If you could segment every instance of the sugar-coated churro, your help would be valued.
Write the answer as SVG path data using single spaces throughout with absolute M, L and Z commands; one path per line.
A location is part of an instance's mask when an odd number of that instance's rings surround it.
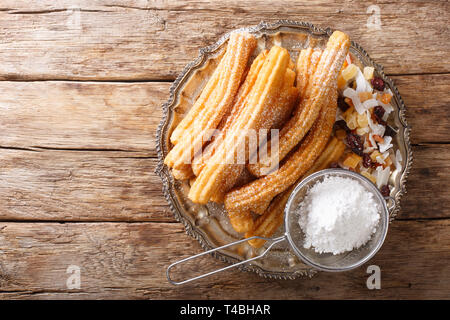
M 330 136 L 336 115 L 337 103 L 337 90 L 335 85 L 324 94 L 328 104 L 322 109 L 316 122 L 311 129 L 298 149 L 288 156 L 285 162 L 279 169 L 244 186 L 230 191 L 226 194 L 224 203 L 227 210 L 232 211 L 252 211 L 259 214 L 265 213 L 261 209 L 268 206 L 274 197 L 288 188 L 299 178 L 308 171 L 324 148 Z
M 264 237 L 268 238 L 272 236 L 276 231 L 283 223 L 284 212 L 284 208 L 286 204 L 290 194 L 291 193 L 287 191 L 274 198 L 272 202 L 263 215 L 259 216 L 254 222 L 251 229 L 250 229 L 245 233 L 245 237 L 249 238 L 253 236 L 257 236 Z M 266 241 L 262 239 L 253 239 L 248 241 L 251 246 L 258 248 L 262 246 Z
M 282 129 L 279 136 L 279 144 L 277 156 L 279 162 L 284 159 L 289 152 L 302 140 L 317 118 L 320 111 L 325 101 L 323 98 L 325 92 L 329 90 L 331 84 L 337 81 L 338 73 L 347 54 L 350 45 L 350 41 L 347 35 L 339 31 L 335 31 L 328 41 L 326 48 L 321 55 L 311 79 L 307 81 L 300 81 L 301 89 L 304 93 L 299 107 L 291 118 Z M 307 49 L 304 53 L 299 55 L 298 67 L 302 70 L 309 69 L 306 71 L 302 71 L 303 76 L 302 79 L 314 68 L 313 61 L 314 54 L 312 50 Z M 256 176 L 260 176 L 269 172 L 271 172 L 270 168 L 261 169 L 268 163 L 272 165 L 277 162 L 273 160 L 261 159 L 258 163 L 249 166 L 249 171 Z M 268 152 L 268 157 L 276 153 Z M 312 62 L 310 67 L 308 67 L 308 61 Z M 301 67 L 306 64 L 305 68 Z
M 214 138 L 212 142 L 206 146 L 202 153 L 196 158 L 194 160 L 192 164 L 192 169 L 195 175 L 198 176 L 206 163 L 214 153 L 218 145 L 223 142 L 224 137 L 232 124 L 242 111 L 246 101 L 248 100 L 250 92 L 256 81 L 259 71 L 260 71 L 269 50 L 264 50 L 259 54 L 252 63 L 250 69 L 247 74 L 244 81 L 240 87 L 232 108 L 228 115 L 222 120 L 218 127 L 218 136 Z
M 253 228 L 246 232 L 245 237 L 249 238 L 253 236 L 259 236 L 267 238 L 271 237 L 283 223 L 284 217 L 284 209 L 288 200 L 290 195 L 298 182 L 302 179 L 317 171 L 327 168 L 331 163 L 337 161 L 343 153 L 345 149 L 345 144 L 334 137 L 332 137 L 328 143 L 324 150 L 309 171 L 295 183 L 285 191 L 275 197 L 265 212 L 257 218 L 253 225 Z M 262 239 L 254 239 L 249 240 L 249 244 L 256 248 L 261 247 L 266 241 Z
M 219 71 L 219 79 L 212 81 L 211 85 L 207 85 L 207 90 L 214 89 L 206 96 L 201 95 L 201 106 L 196 106 L 189 111 L 186 122 L 181 121 L 179 125 L 180 131 L 175 128 L 174 138 L 177 142 L 163 161 L 168 166 L 177 169 L 181 168 L 185 165 L 190 163 L 196 152 L 197 148 L 201 148 L 205 141 L 209 139 L 220 122 L 223 116 L 227 113 L 231 106 L 236 94 L 250 56 L 256 46 L 256 39 L 248 33 L 233 33 L 230 37 L 227 48 L 227 52 L 223 58 L 224 62 Z M 195 125 L 189 125 L 190 118 L 196 120 Z
M 241 233 L 245 233 L 253 229 L 254 223 L 254 221 L 251 212 L 228 212 L 228 216 L 230 220 L 230 222 L 232 226 L 235 231 Z
M 178 180 L 184 180 L 192 178 L 194 175 L 193 171 L 192 170 L 191 165 L 186 165 L 181 168 L 177 169 L 172 169 L 171 171 L 174 178 Z
M 336 137 L 332 137 L 328 143 L 324 150 L 317 159 L 314 164 L 310 169 L 305 175 L 304 178 L 315 172 L 329 167 L 332 162 L 337 162 L 344 152 L 345 150 L 345 145 L 342 141 L 337 139 Z
M 225 181 L 236 181 L 245 166 L 245 161 L 248 156 L 248 134 L 252 131 L 257 131 L 263 128 L 269 128 L 274 124 L 267 119 L 273 119 L 273 103 L 279 96 L 290 60 L 289 54 L 286 49 L 274 45 L 269 52 L 259 73 L 255 84 L 251 91 L 249 98 L 242 112 L 228 131 L 224 140 L 219 146 L 214 154 L 201 171 L 190 191 L 188 196 L 193 202 L 200 203 L 207 203 L 211 196 L 215 193 L 223 186 Z M 235 159 L 241 156 L 240 150 L 244 150 L 244 162 L 241 163 Z

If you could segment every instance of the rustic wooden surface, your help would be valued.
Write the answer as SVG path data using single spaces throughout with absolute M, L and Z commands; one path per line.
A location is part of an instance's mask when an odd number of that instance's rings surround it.
M 207 299 L 218 298 L 237 299 L 412 298 L 425 299 L 450 297 L 450 177 L 450 121 L 447 114 L 450 110 L 450 70 L 448 24 L 450 7 L 447 1 L 372 1 L 380 7 L 382 30 L 369 30 L 366 25 L 368 3 L 361 1 L 245 1 L 221 1 L 214 5 L 207 1 L 29 1 L 1 0 L 0 5 L 0 182 L 0 299 L 36 299 L 57 298 Z M 414 163 L 408 182 L 408 193 L 402 202 L 402 212 L 391 226 L 385 245 L 369 264 L 379 265 L 382 273 L 381 290 L 368 290 L 366 286 L 366 266 L 350 272 L 339 274 L 320 273 L 312 278 L 292 281 L 272 280 L 234 270 L 181 287 L 174 287 L 165 280 L 165 269 L 172 261 L 201 251 L 200 245 L 185 234 L 183 227 L 174 220 L 163 197 L 159 179 L 154 173 L 156 158 L 154 133 L 161 117 L 161 105 L 167 98 L 171 82 L 187 63 L 198 55 L 198 48 L 211 44 L 224 33 L 235 28 L 278 19 L 303 20 L 322 26 L 342 29 L 363 46 L 394 80 L 408 108 L 407 119 L 412 128 Z M 81 289 L 70 289 L 66 286 L 68 265 L 79 265 L 81 274 Z M 207 269 L 224 265 L 210 257 L 205 257 L 200 264 Z M 199 270 L 189 265 L 185 275 Z

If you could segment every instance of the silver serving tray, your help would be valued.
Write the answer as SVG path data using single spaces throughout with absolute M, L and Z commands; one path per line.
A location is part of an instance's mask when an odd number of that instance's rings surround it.
M 199 57 L 187 65 L 171 86 L 169 99 L 163 106 L 163 117 L 157 131 L 157 149 L 159 161 L 156 172 L 162 179 L 164 194 L 176 219 L 184 224 L 187 234 L 197 239 L 205 250 L 211 249 L 240 239 L 242 235 L 236 233 L 230 225 L 223 206 L 212 203 L 205 205 L 194 204 L 187 197 L 189 186 L 188 181 L 178 181 L 174 179 L 167 167 L 163 165 L 163 160 L 170 149 L 169 135 L 173 129 L 193 103 L 211 74 L 223 52 L 230 34 L 229 32 L 212 45 L 201 49 Z M 392 80 L 385 76 L 382 66 L 374 62 L 360 45 L 352 41 L 350 51 L 353 60 L 361 65 L 374 67 L 377 75 L 383 79 L 394 95 L 391 102 L 395 110 L 390 116 L 388 123 L 397 133 L 393 140 L 394 148 L 400 150 L 403 159 L 401 171 L 395 170 L 390 176 L 391 195 L 396 201 L 390 212 L 391 222 L 400 209 L 400 199 L 406 192 L 406 181 L 412 162 L 412 153 L 409 137 L 410 130 L 405 119 L 406 106 Z M 291 55 L 292 60 L 296 61 L 299 51 L 307 46 L 324 47 L 333 30 L 319 28 L 309 23 L 281 20 L 275 23 L 262 22 L 256 26 L 239 29 L 253 34 L 259 40 L 254 55 L 275 44 L 280 45 L 287 49 Z M 240 267 L 241 270 L 252 271 L 264 277 L 286 279 L 292 279 L 302 276 L 312 276 L 316 271 L 303 263 L 284 245 L 276 245 L 264 258 Z M 213 254 L 217 258 L 231 264 L 253 256 L 257 253 L 249 244 L 245 243 Z M 282 234 L 283 230 L 279 230 L 278 234 Z

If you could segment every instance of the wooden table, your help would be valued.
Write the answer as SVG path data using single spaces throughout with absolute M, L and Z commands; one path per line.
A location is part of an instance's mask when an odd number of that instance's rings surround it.
M 450 40 L 449 33 L 450 7 L 447 1 L 374 1 L 369 4 L 359 1 L 238 1 L 222 0 L 213 5 L 208 1 L 141 1 L 137 0 L 81 1 L 52 0 L 32 1 L 1 0 L 0 8 L 0 299 L 92 298 L 175 299 L 242 299 L 377 298 L 450 298 L 450 139 L 450 94 Z M 381 290 L 370 290 L 366 287 L 367 265 L 354 271 L 340 274 L 319 273 L 314 278 L 289 281 L 264 279 L 254 274 L 234 270 L 181 287 L 175 287 L 166 282 L 165 269 L 171 261 L 201 252 L 200 244 L 185 234 L 181 224 L 175 221 L 162 194 L 160 180 L 154 173 L 156 162 L 155 131 L 162 115 L 161 105 L 167 99 L 170 85 L 185 64 L 197 56 L 199 48 L 212 43 L 224 33 L 235 28 L 280 19 L 308 21 L 320 26 L 343 30 L 364 47 L 395 82 L 408 108 L 407 119 L 412 128 L 414 163 L 408 182 L 408 193 L 402 202 L 402 212 L 391 226 L 385 245 L 371 262 L 381 267 Z M 368 8 L 371 3 L 379 7 L 381 31 L 367 25 L 378 11 Z M 224 265 L 209 256 L 200 261 L 201 268 L 219 267 Z M 79 290 L 74 277 L 78 270 L 80 277 Z

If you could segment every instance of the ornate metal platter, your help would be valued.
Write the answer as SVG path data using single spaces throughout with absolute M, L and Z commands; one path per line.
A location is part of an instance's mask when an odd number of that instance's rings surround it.
M 240 239 L 241 235 L 236 233 L 230 225 L 223 206 L 212 203 L 205 205 L 194 204 L 187 197 L 189 182 L 175 180 L 168 169 L 163 164 L 163 160 L 170 149 L 169 135 L 185 113 L 190 108 L 219 61 L 229 37 L 229 32 L 212 45 L 201 49 L 199 57 L 187 65 L 171 87 L 169 100 L 163 105 L 163 118 L 157 131 L 157 149 L 159 161 L 156 171 L 162 179 L 164 194 L 176 219 L 184 224 L 187 233 L 199 241 L 205 251 Z M 396 132 L 393 142 L 394 148 L 400 150 L 402 157 L 401 170 L 394 170 L 390 177 L 391 195 L 395 200 L 395 205 L 389 213 L 392 221 L 400 209 L 400 200 L 405 191 L 406 180 L 412 161 L 412 154 L 409 138 L 409 130 L 405 117 L 405 106 L 399 93 L 392 80 L 384 74 L 383 67 L 372 60 L 362 47 L 352 41 L 350 51 L 351 59 L 361 66 L 373 66 L 377 75 L 383 79 L 394 95 L 391 102 L 395 110 L 390 116 L 388 123 Z M 282 20 L 272 24 L 262 22 L 256 26 L 241 29 L 249 32 L 257 37 L 258 45 L 255 54 L 275 44 L 287 48 L 294 62 L 300 50 L 306 47 L 324 47 L 328 38 L 332 33 L 332 29 L 321 29 L 309 23 Z M 302 263 L 298 259 L 285 245 L 279 245 L 262 259 L 241 267 L 242 270 L 253 271 L 264 277 L 288 279 L 292 279 L 302 276 L 312 276 L 316 271 Z M 256 253 L 248 244 L 245 243 L 214 254 L 218 258 L 228 263 L 234 263 L 250 257 Z M 284 230 L 280 230 L 274 236 L 281 234 Z

